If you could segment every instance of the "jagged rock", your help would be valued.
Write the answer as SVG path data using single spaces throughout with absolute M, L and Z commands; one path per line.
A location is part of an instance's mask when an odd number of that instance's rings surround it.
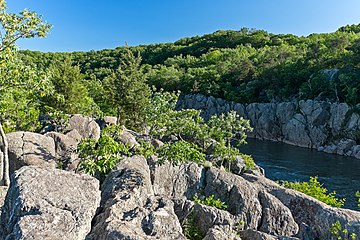
M 8 141 L 9 147 L 8 151 L 9 155 L 9 162 L 10 174 L 19 169 L 23 166 L 34 165 L 51 168 L 55 168 L 57 164 L 55 160 L 55 145 L 54 140 L 50 137 L 45 136 L 40 134 L 29 132 L 13 132 L 6 135 Z
M 359 129 L 360 127 L 360 117 L 358 113 L 352 113 L 350 118 L 346 125 L 346 127 L 347 131 L 352 132 L 353 132 Z
M 79 132 L 75 129 L 73 129 L 71 130 L 65 134 L 67 136 L 71 138 L 76 139 L 74 140 L 78 143 L 81 141 L 82 137 Z
M 174 200 L 175 206 L 175 212 L 181 222 L 188 220 L 191 218 L 204 236 L 207 234 L 210 229 L 216 226 L 226 226 L 230 229 L 234 228 L 241 222 L 241 218 L 237 216 L 232 215 L 228 212 L 224 210 L 217 209 L 217 208 L 200 204 L 188 200 L 180 199 Z
M 234 109 L 239 115 L 249 119 L 255 131 L 247 133 L 248 137 L 252 137 L 262 139 L 280 141 L 297 146 L 317 149 L 327 143 L 332 142 L 334 138 L 345 134 L 349 138 L 356 140 L 358 132 L 360 129 L 360 115 L 355 112 L 348 116 L 350 112 L 350 107 L 345 103 L 332 103 L 324 101 L 310 100 L 302 100 L 298 102 L 264 103 L 252 103 L 245 106 L 241 104 L 232 102 L 228 102 L 220 98 L 208 97 L 198 94 L 194 95 L 186 95 L 181 98 L 178 104 L 178 108 L 192 108 L 201 110 L 201 115 L 207 121 L 212 115 L 224 113 Z M 354 156 L 357 154 L 349 151 L 339 153 L 341 154 Z M 327 148 L 326 152 L 336 153 L 336 150 Z M 360 154 L 356 155 L 360 158 Z
M 345 121 L 346 117 L 346 115 L 350 109 L 349 106 L 345 103 L 333 103 L 332 105 L 331 103 L 330 111 L 331 117 L 330 115 L 329 125 L 333 135 L 335 136 L 339 134 L 341 130 L 343 122 Z
M 67 127 L 69 130 L 76 129 L 80 135 L 84 138 L 92 138 L 96 140 L 100 139 L 100 128 L 99 126 L 94 119 L 77 114 L 74 114 L 69 120 L 69 126 Z
M 80 175 L 56 169 L 51 170 L 27 165 L 14 173 L 11 178 L 11 184 L 6 197 L 5 204 L 2 210 L 1 219 L 1 239 L 61 239 L 72 240 L 84 239 L 91 228 L 91 221 L 93 216 L 100 201 L 99 183 L 96 179 L 86 175 Z
M 270 193 L 282 202 L 285 206 L 289 208 L 295 221 L 299 224 L 299 232 L 297 236 L 301 239 L 331 239 L 330 227 L 338 220 L 343 226 L 346 226 L 349 231 L 354 232 L 358 235 L 360 232 L 360 212 L 358 212 L 346 209 L 341 209 L 329 206 L 313 198 L 299 192 L 279 187 L 275 187 L 271 181 L 267 179 L 262 179 L 261 181 L 263 186 L 266 186 Z
M 354 140 L 350 139 L 342 139 L 337 145 L 336 153 L 341 155 L 345 155 L 348 151 L 349 150 L 354 146 L 356 145 L 356 142 Z
M 330 117 L 330 113 L 329 112 L 330 108 L 330 104 L 326 102 L 322 102 L 310 100 L 306 101 L 303 100 L 299 101 L 300 110 L 306 118 L 307 122 L 310 126 L 316 126 L 316 127 L 320 126 L 324 126 L 328 121 Z
M 171 163 L 167 162 L 160 166 L 158 166 L 156 161 L 150 162 L 150 167 L 152 171 L 151 175 L 154 187 L 154 191 L 156 195 L 171 197 L 176 198 L 180 198 L 184 196 L 190 199 L 201 189 L 202 185 L 203 174 L 205 170 L 194 163 L 184 164 L 177 166 L 173 166 Z
M 76 150 L 78 143 L 75 139 L 67 135 L 61 134 L 63 133 L 53 132 L 49 132 L 45 134 L 45 136 L 50 137 L 54 139 L 55 147 L 55 151 L 57 155 L 61 155 L 62 152 L 71 151 L 72 151 Z
M 294 103 L 290 102 L 285 102 L 277 104 L 276 111 L 276 117 L 278 120 L 280 125 L 284 125 L 285 124 L 291 119 L 292 119 L 295 114 L 296 106 Z
M 293 118 L 287 123 L 283 129 L 284 138 L 284 142 L 290 144 L 299 146 L 304 147 L 311 147 L 312 145 L 311 140 L 308 134 L 307 135 L 306 121 L 303 115 L 299 114 L 295 114 Z
M 285 206 L 276 198 L 270 194 L 262 190 L 259 195 L 260 201 L 262 205 L 262 223 L 260 226 L 259 230 L 266 233 L 277 236 L 292 236 L 296 235 L 299 229 L 298 225 L 293 218 L 291 211 Z M 277 226 L 283 226 L 280 228 Z
M 246 230 L 240 231 L 240 235 L 242 240 L 277 240 L 277 238 L 268 234 L 258 231 L 252 229 L 248 229 Z
M 139 144 L 136 140 L 136 139 L 132 133 L 128 130 L 124 128 L 119 138 L 119 141 L 126 145 L 127 145 L 132 148 L 139 146 Z
M 216 225 L 208 231 L 204 239 L 202 240 L 226 240 L 224 239 L 233 240 L 241 240 L 240 236 L 234 233 L 234 232 L 231 228 L 224 226 L 220 226 Z
M 145 158 L 141 156 L 133 156 L 122 161 L 118 164 L 117 168 L 110 173 L 105 180 L 102 186 L 102 193 L 100 209 L 101 209 L 95 219 L 94 226 L 91 233 L 87 238 L 96 240 L 127 239 L 185 239 L 179 222 L 175 214 L 172 201 L 161 197 L 155 197 L 150 178 L 150 171 Z
M 77 168 L 77 164 L 79 163 L 78 159 L 78 155 L 76 152 L 77 147 L 79 142 L 75 139 L 69 136 L 70 135 L 65 135 L 61 133 L 53 132 L 49 132 L 44 135 L 53 138 L 55 143 L 56 155 L 61 162 L 62 166 L 63 169 L 70 170 L 74 170 Z
M 0 213 L 1 211 L 1 210 L 4 204 L 5 199 L 8 189 L 8 187 L 6 186 L 0 186 Z
M 334 144 L 330 144 L 332 145 L 325 146 L 322 151 L 326 153 L 332 153 L 330 154 L 335 153 L 337 152 L 337 146 Z

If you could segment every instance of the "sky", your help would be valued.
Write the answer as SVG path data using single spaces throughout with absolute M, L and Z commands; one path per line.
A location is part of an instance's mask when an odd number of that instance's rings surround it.
M 7 0 L 8 12 L 16 13 L 25 8 L 32 10 L 43 16 L 44 20 L 54 25 L 49 34 L 45 39 L 25 39 L 18 42 L 20 49 L 40 50 L 45 52 L 84 51 L 107 49 L 123 46 L 127 43 L 131 46 L 146 44 L 173 42 L 181 38 L 211 33 L 220 30 L 238 30 L 245 27 L 265 30 L 272 33 L 294 34 L 300 36 L 306 36 L 312 33 L 319 33 L 334 32 L 337 28 L 349 24 L 360 24 L 360 0 L 354 0 L 218 0 L 104 0 L 100 1 L 92 0 Z

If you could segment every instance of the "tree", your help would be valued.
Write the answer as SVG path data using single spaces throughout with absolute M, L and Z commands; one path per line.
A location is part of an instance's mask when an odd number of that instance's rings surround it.
M 3 96 L 10 91 L 14 91 L 30 93 L 47 85 L 42 82 L 47 79 L 39 78 L 34 72 L 23 72 L 27 68 L 24 66 L 18 65 L 19 61 L 16 55 L 17 53 L 17 49 L 15 44 L 17 40 L 22 38 L 45 37 L 51 26 L 45 22 L 44 23 L 39 15 L 26 9 L 17 14 L 7 13 L 6 0 L 0 0 L 0 21 L 1 25 L 0 34 L 0 91 L 0 96 Z M 10 185 L 9 170 L 8 149 L 8 145 L 2 122 L 6 119 L 0 118 L 0 132 L 2 143 L 3 156 L 0 162 L 2 171 L 0 174 L 1 182 L 6 186 Z M 29 77 L 30 73 L 34 78 Z M 25 73 L 25 76 L 21 75 Z
M 132 53 L 130 49 L 126 48 L 126 51 L 121 55 L 122 59 L 121 63 L 117 70 L 110 76 L 106 78 L 104 84 L 111 104 L 116 110 L 117 116 L 120 122 L 130 128 L 140 129 L 144 122 L 144 109 L 149 100 L 150 94 L 150 89 L 146 83 L 146 78 L 141 65 L 142 60 L 140 55 L 136 56 Z
M 89 95 L 88 91 L 83 83 L 84 79 L 83 73 L 82 75 L 78 66 L 72 66 L 72 62 L 69 56 L 63 62 L 55 61 L 50 65 L 49 70 L 50 79 L 54 87 L 55 93 L 45 98 L 45 104 L 56 110 L 71 114 L 77 113 L 81 113 L 87 115 L 93 115 L 99 112 L 98 108 L 91 97 Z

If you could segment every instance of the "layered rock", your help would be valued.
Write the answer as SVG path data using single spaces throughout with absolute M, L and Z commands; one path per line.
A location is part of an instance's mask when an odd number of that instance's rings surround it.
M 178 103 L 178 108 L 192 108 L 201 110 L 201 114 L 205 119 L 209 119 L 214 113 L 218 115 L 230 111 L 235 111 L 242 117 L 249 119 L 254 131 L 248 134 L 249 137 L 253 137 L 265 140 L 279 141 L 298 146 L 317 149 L 321 151 L 360 158 L 360 146 L 355 141 L 359 141 L 360 133 L 360 115 L 357 113 L 360 106 L 351 107 L 345 103 L 331 103 L 322 101 L 310 100 L 302 100 L 297 102 L 265 103 L 253 103 L 245 105 L 237 103 L 225 101 L 222 99 L 195 94 L 196 95 L 185 95 Z
M 80 175 L 60 170 L 53 169 L 53 170 L 32 166 L 23 167 L 11 176 L 11 184 L 7 194 L 5 204 L 2 210 L 0 231 L 1 233 L 0 239 L 61 239 L 72 240 L 84 239 L 91 228 L 91 221 L 99 204 L 100 200 L 99 184 L 97 180 L 87 175 Z

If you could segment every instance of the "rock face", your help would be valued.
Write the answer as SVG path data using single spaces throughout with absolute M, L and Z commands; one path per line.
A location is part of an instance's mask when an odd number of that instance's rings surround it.
M 11 177 L 11 185 L 8 191 L 5 204 L 1 216 L 1 239 L 62 239 L 72 240 L 84 239 L 91 228 L 91 220 L 94 215 L 100 200 L 99 184 L 97 180 L 87 175 L 78 175 L 73 173 L 60 170 L 50 170 L 31 166 L 24 167 L 17 171 Z
M 45 136 L 50 137 L 54 139 L 55 146 L 56 156 L 59 160 L 59 163 L 61 163 L 63 169 L 69 170 L 73 170 L 76 169 L 77 165 L 78 156 L 75 151 L 77 148 L 79 141 L 75 135 L 76 138 L 70 137 L 73 135 L 68 134 L 64 134 L 56 132 L 49 132 L 45 134 Z M 75 131 L 77 130 L 72 130 Z
M 217 114 L 225 113 L 229 111 L 236 111 L 240 116 L 250 120 L 251 124 L 255 130 L 247 136 L 266 140 L 279 141 L 298 146 L 317 149 L 321 151 L 360 158 L 360 146 L 355 142 L 359 140 L 360 132 L 360 116 L 354 109 L 360 109 L 360 104 L 352 108 L 345 103 L 331 103 L 322 101 L 310 100 L 294 102 L 268 103 L 252 103 L 247 105 L 231 102 L 227 102 L 222 99 L 195 94 L 196 95 L 185 95 L 178 103 L 178 108 L 191 108 L 201 110 L 201 114 L 205 119 L 209 119 L 212 115 Z
M 50 137 L 45 136 L 40 134 L 29 132 L 15 132 L 7 134 L 7 138 L 9 145 L 9 165 L 11 173 L 21 168 L 22 166 L 35 165 L 44 167 L 55 168 L 57 164 L 56 165 L 55 157 L 56 153 L 54 140 Z
M 101 210 L 95 219 L 95 225 L 87 239 L 101 240 L 122 239 L 186 239 L 182 233 L 180 224 L 174 212 L 173 202 L 169 199 L 154 195 L 150 175 L 150 170 L 144 157 L 140 156 L 134 156 L 123 161 L 118 165 L 116 170 L 110 173 L 102 185 Z
M 100 139 L 100 128 L 99 126 L 94 119 L 77 114 L 72 116 L 69 120 L 69 126 L 66 128 L 69 130 L 76 129 L 80 135 L 84 138 L 92 138 L 96 140 Z

